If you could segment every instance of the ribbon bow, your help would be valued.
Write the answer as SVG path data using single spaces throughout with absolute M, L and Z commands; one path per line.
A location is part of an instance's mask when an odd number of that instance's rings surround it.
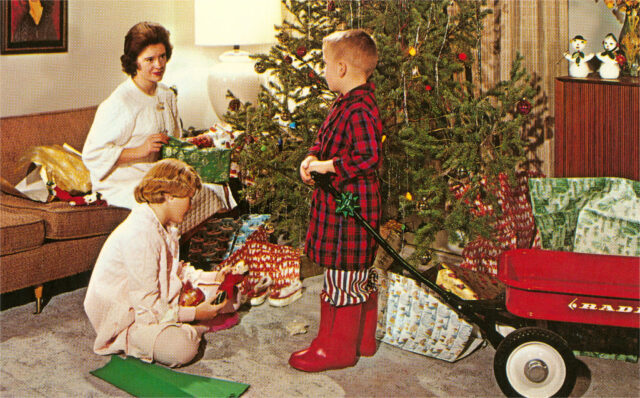
M 572 54 L 572 55 L 575 59 L 576 60 L 576 64 L 579 65 L 581 60 L 581 59 L 585 57 L 584 53 L 580 51 L 577 51 Z
M 603 56 L 607 56 L 611 58 L 612 60 L 615 59 L 615 55 L 613 51 L 614 50 L 607 50 L 603 52 L 602 53 Z
M 357 203 L 359 197 L 350 192 L 344 192 L 340 194 L 340 197 L 336 198 L 337 207 L 336 208 L 336 213 L 346 218 L 348 216 L 354 216 L 356 209 L 359 209 L 359 205 Z

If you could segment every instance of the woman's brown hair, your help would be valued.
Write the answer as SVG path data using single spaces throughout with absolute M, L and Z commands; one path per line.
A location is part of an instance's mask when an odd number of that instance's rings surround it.
M 168 194 L 176 198 L 192 197 L 202 186 L 201 180 L 198 174 L 193 167 L 180 160 L 168 158 L 159 161 L 150 169 L 134 191 L 135 200 L 139 203 L 163 203 L 165 200 L 164 194 Z
M 124 49 L 124 53 L 121 57 L 123 71 L 132 77 L 136 75 L 138 67 L 137 63 L 137 59 L 139 55 L 147 46 L 155 44 L 163 44 L 165 48 L 167 61 L 171 58 L 172 52 L 172 46 L 169 39 L 170 35 L 169 31 L 159 24 L 151 22 L 140 22 L 132 27 L 125 36 Z

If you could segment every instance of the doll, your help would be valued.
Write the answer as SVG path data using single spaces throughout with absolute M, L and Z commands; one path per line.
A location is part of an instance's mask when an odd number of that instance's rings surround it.
M 617 79 L 620 73 L 620 67 L 616 59 L 618 44 L 617 38 L 610 32 L 603 41 L 603 47 L 606 50 L 595 55 L 602 62 L 598 71 L 601 78 L 608 79 Z
M 569 71 L 570 76 L 581 78 L 587 77 L 590 71 L 588 64 L 588 61 L 592 59 L 594 55 L 593 53 L 585 54 L 582 50 L 585 48 L 587 41 L 582 35 L 576 35 L 570 42 L 575 51 L 571 54 L 565 53 L 564 57 L 570 62 Z

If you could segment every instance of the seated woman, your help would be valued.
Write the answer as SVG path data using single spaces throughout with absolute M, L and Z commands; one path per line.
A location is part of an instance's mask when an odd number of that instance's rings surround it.
M 242 296 L 233 292 L 222 295 L 220 304 L 215 301 L 227 281 L 237 282 L 243 278 L 227 268 L 214 272 L 205 272 L 179 260 L 178 232 L 176 226 L 181 223 L 190 207 L 192 198 L 201 187 L 200 178 L 193 168 L 176 159 L 165 159 L 156 163 L 135 189 L 135 200 L 141 204 L 134 207 L 129 216 L 114 230 L 106 241 L 98 257 L 88 286 L 84 304 L 85 311 L 97 335 L 93 349 L 98 354 L 105 355 L 122 353 L 149 362 L 154 360 L 169 366 L 180 366 L 192 361 L 197 353 L 203 333 L 233 326 L 237 321 L 237 310 L 241 304 Z M 186 286 L 193 286 L 205 293 L 196 302 L 185 302 Z
M 135 206 L 133 189 L 158 159 L 161 148 L 168 140 L 168 135 L 180 138 L 181 132 L 175 93 L 161 82 L 172 53 L 172 46 L 169 40 L 169 32 L 158 23 L 140 22 L 132 27 L 124 38 L 124 53 L 121 57 L 123 71 L 130 76 L 99 106 L 83 149 L 82 158 L 90 173 L 93 191 L 99 191 L 108 204 L 131 209 Z M 188 216 L 180 231 L 184 232 L 221 209 L 235 207 L 235 201 L 221 185 L 208 184 L 194 199 L 193 210 Z M 190 217 L 198 217 L 195 221 Z M 218 198 L 224 198 L 226 203 Z

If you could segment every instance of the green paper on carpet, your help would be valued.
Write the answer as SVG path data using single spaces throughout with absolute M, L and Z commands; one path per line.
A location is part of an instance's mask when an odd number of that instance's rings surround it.
M 103 367 L 90 372 L 90 373 L 135 396 L 142 397 L 238 397 L 245 392 L 249 385 L 241 383 L 178 372 L 159 365 L 143 362 L 138 359 L 130 357 L 124 359 L 114 354 L 109 363 Z

